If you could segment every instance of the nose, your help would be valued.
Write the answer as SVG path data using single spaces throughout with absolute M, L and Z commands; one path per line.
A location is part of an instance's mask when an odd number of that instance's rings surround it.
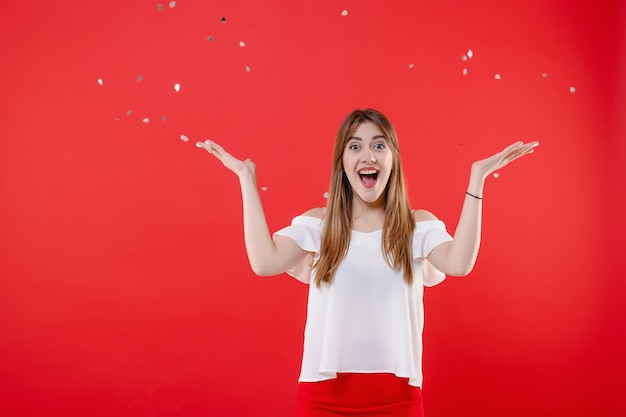
M 372 150 L 368 149 L 364 151 L 363 158 L 363 162 L 366 163 L 372 163 L 376 162 L 376 159 L 374 154 Z

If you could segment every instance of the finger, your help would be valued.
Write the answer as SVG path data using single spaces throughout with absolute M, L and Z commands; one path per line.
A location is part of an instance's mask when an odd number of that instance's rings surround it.
M 221 159 L 221 154 L 217 148 L 216 150 L 215 144 L 211 143 L 207 144 L 206 141 L 204 142 L 197 142 L 196 145 L 198 147 L 204 149 L 208 152 Z
M 207 150 L 209 152 L 211 152 L 211 147 L 210 149 L 209 145 L 204 142 L 199 142 L 201 141 L 197 142 L 196 143 L 196 147 Z
M 506 148 L 504 152 L 505 157 L 518 157 L 532 152 L 533 150 L 539 143 L 535 141 L 524 144 L 524 143 L 520 141 Z
M 223 151 L 223 148 L 213 142 L 209 141 L 204 141 L 206 142 L 197 142 L 196 145 L 198 147 L 204 149 L 208 152 L 216 157 L 223 162 L 226 155 L 228 155 L 227 153 Z
M 511 153 L 515 151 L 515 149 L 519 147 L 523 142 L 515 142 L 503 149 L 499 152 L 500 158 L 504 159 L 510 155 Z
M 522 141 L 518 141 L 516 142 L 511 144 L 505 148 L 503 149 L 502 154 L 505 155 L 509 154 L 511 152 L 522 145 L 523 145 L 523 143 Z
M 206 140 L 205 141 L 205 145 L 206 144 L 211 148 L 212 152 L 218 156 L 223 157 L 230 156 L 230 154 L 224 150 L 224 148 L 218 144 L 208 139 Z
M 525 155 L 529 153 L 533 153 L 535 148 L 540 144 L 536 141 L 525 144 L 521 150 L 520 151 L 521 155 L 519 156 Z
M 533 142 L 524 143 L 520 142 L 520 149 L 524 150 L 525 151 L 536 147 L 540 144 L 539 143 L 538 141 L 531 141 Z
M 513 151 L 508 154 L 503 158 L 503 162 L 505 165 L 530 153 L 534 153 L 534 147 L 536 146 L 526 146 L 522 148 L 514 151 Z

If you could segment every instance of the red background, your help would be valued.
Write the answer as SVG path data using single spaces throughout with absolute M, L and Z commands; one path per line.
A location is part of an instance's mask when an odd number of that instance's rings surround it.
M 538 152 L 502 170 L 500 177 L 487 179 L 483 243 L 476 268 L 468 278 L 452 279 L 426 292 L 424 407 L 428 416 L 625 416 L 626 375 L 624 217 L 626 10 L 620 1 L 330 1 L 180 1 L 159 11 L 157 1 L 27 1 L 4 2 L 0 21 L 0 416 L 289 416 L 294 406 L 301 351 L 307 287 L 286 276 L 259 279 L 250 272 L 243 245 L 240 197 L 236 177 L 193 143 L 211 137 L 239 157 L 251 157 L 257 163 L 259 183 L 271 230 L 276 230 L 310 207 L 324 206 L 335 130 L 353 108 L 374 107 L 388 115 L 398 129 L 413 207 L 430 209 L 454 231 L 472 161 L 487 156 L 517 139 L 541 141 Z M 475 55 L 465 62 L 460 58 L 470 48 Z

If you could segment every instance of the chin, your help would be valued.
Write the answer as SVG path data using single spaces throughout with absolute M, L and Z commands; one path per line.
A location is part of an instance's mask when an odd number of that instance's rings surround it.
M 372 195 L 358 195 L 359 199 L 365 203 L 370 204 L 375 204 L 383 202 L 383 196 L 381 192 L 380 194 Z

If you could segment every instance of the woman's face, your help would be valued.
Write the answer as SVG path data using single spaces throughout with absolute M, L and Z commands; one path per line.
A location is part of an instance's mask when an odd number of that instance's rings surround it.
M 353 192 L 355 202 L 360 201 L 367 204 L 376 206 L 384 204 L 384 193 L 393 167 L 393 154 L 381 130 L 373 122 L 365 122 L 360 124 L 354 133 L 349 139 L 343 151 L 343 167 Z

